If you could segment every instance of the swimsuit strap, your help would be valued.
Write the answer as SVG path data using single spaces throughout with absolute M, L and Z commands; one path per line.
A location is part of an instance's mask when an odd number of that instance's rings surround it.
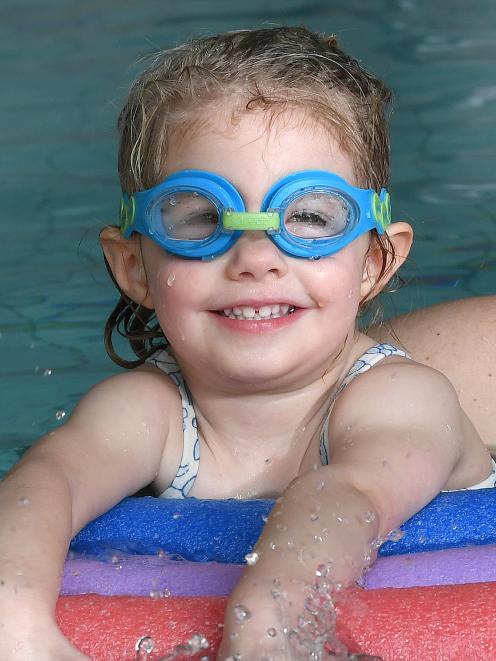
M 185 382 L 180 369 L 174 357 L 164 349 L 157 352 L 146 361 L 166 373 L 178 388 L 182 400 L 183 430 L 184 436 L 182 458 L 176 475 L 171 484 L 159 497 L 166 498 L 186 498 L 193 485 L 195 479 L 198 473 L 200 459 L 197 420 L 191 394 Z
M 367 371 L 377 363 L 383 359 L 393 355 L 396 355 L 409 358 L 408 354 L 404 351 L 386 343 L 380 343 L 371 347 L 363 354 L 355 362 L 343 379 L 329 404 L 329 409 L 322 428 L 320 436 L 320 449 L 321 465 L 329 465 L 329 459 L 328 424 L 332 407 L 338 396 L 351 381 L 361 374 Z

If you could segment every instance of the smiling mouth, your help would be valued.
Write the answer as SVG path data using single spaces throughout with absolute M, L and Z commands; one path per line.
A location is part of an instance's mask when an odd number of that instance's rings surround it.
M 220 315 L 236 320 L 241 320 L 254 321 L 274 319 L 291 315 L 295 312 L 296 308 L 295 306 L 287 304 L 275 304 L 271 305 L 267 305 L 256 308 L 249 306 L 242 306 L 230 308 L 227 308 L 219 312 Z

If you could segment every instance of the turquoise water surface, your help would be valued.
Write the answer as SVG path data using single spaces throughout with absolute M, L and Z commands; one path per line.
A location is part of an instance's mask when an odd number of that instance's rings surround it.
M 141 67 L 136 62 L 143 55 L 195 35 L 259 25 L 304 24 L 313 29 L 338 34 L 344 47 L 390 84 L 397 98 L 392 124 L 392 189 L 394 216 L 412 221 L 418 234 L 412 258 L 403 274 L 410 282 L 393 300 L 398 312 L 473 294 L 488 294 L 496 291 L 496 181 L 493 173 L 496 162 L 496 6 L 493 0 L 452 1 L 402 0 L 254 0 L 244 5 L 227 0 L 151 0 L 51 1 L 3 0 L 0 9 L 0 55 L 2 66 L 2 101 L 0 105 L 2 208 L 0 346 L 1 384 L 0 475 L 35 439 L 57 424 L 91 385 L 119 370 L 106 356 L 101 340 L 103 324 L 117 296 L 105 273 L 98 244 L 99 228 L 116 219 L 119 190 L 115 170 L 116 148 L 115 121 L 129 85 Z

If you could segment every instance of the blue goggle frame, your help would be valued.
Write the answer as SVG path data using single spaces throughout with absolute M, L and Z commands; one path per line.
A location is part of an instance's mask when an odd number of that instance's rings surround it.
M 239 192 L 228 180 L 216 174 L 198 170 L 183 170 L 170 175 L 161 183 L 147 190 L 130 195 L 122 194 L 120 210 L 121 231 L 124 238 L 128 238 L 134 231 L 148 237 L 172 254 L 187 258 L 208 260 L 224 253 L 233 245 L 244 231 L 264 231 L 280 250 L 293 257 L 316 259 L 334 254 L 362 234 L 374 229 L 382 235 L 391 222 L 390 196 L 386 189 L 382 189 L 380 195 L 374 190 L 354 187 L 337 175 L 326 171 L 314 170 L 301 171 L 284 177 L 273 185 L 264 198 L 260 212 L 246 212 L 244 202 Z M 338 197 L 349 207 L 348 219 L 344 231 L 337 235 L 320 238 L 303 238 L 288 231 L 284 224 L 285 211 L 294 200 L 309 193 L 327 193 Z M 191 240 L 172 238 L 168 236 L 161 217 L 160 200 L 185 192 L 189 192 L 203 196 L 213 204 L 217 211 L 219 220 L 213 233 L 206 238 Z

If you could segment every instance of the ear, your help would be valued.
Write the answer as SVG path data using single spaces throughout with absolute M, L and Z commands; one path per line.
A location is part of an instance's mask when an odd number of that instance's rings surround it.
M 408 255 L 413 241 L 413 231 L 411 226 L 405 222 L 394 222 L 386 230 L 390 242 L 394 253 L 387 256 L 387 262 L 385 271 L 381 275 L 384 265 L 384 256 L 376 236 L 372 234 L 369 249 L 365 257 L 361 289 L 362 302 L 369 300 L 379 293 L 404 262 Z
M 142 257 L 139 235 L 135 233 L 129 239 L 124 239 L 121 234 L 120 229 L 114 226 L 107 226 L 100 232 L 100 242 L 105 256 L 116 281 L 122 291 L 137 304 L 153 309 L 153 305 L 149 293 L 147 279 Z

